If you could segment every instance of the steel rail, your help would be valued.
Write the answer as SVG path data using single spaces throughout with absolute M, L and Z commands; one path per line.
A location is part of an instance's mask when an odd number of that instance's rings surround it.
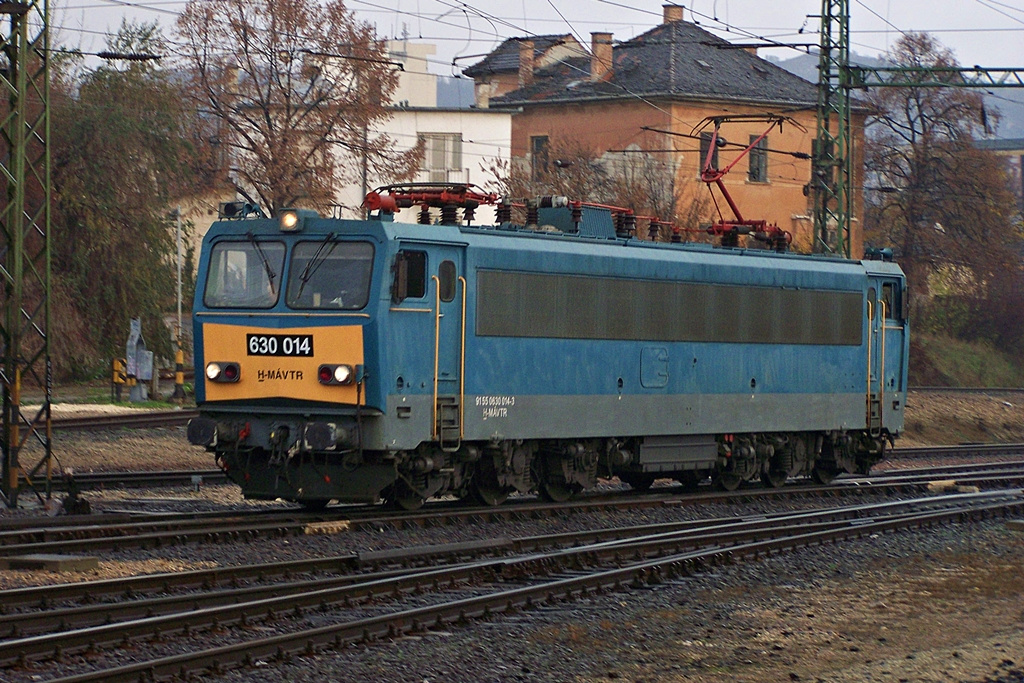
M 127 488 L 177 486 L 183 486 L 199 484 L 219 484 L 227 482 L 227 475 L 220 469 L 203 469 L 201 470 L 164 470 L 142 471 L 122 471 L 75 473 L 73 477 L 51 478 L 51 489 L 59 491 L 67 491 L 72 488 L 81 491 L 102 488 L 122 487 Z M 46 479 L 34 478 L 33 483 L 42 484 Z
M 912 471 L 894 471 L 874 477 L 844 479 L 830 486 L 794 486 L 781 489 L 753 489 L 730 492 L 710 492 L 682 495 L 676 487 L 654 495 L 603 496 L 557 504 L 525 500 L 518 504 L 490 508 L 440 507 L 436 510 L 410 514 L 397 512 L 383 514 L 375 507 L 364 512 L 342 509 L 337 512 L 303 513 L 297 510 L 274 511 L 273 517 L 258 515 L 254 521 L 237 514 L 195 519 L 193 515 L 110 525 L 98 524 L 93 517 L 83 526 L 24 528 L 0 531 L 0 557 L 51 552 L 90 552 L 137 547 L 157 547 L 198 541 L 303 535 L 320 524 L 345 524 L 347 529 L 420 527 L 449 524 L 467 520 L 508 520 L 612 509 L 632 509 L 670 505 L 692 505 L 749 500 L 753 498 L 804 495 L 838 496 L 897 490 L 917 491 L 934 477 L 916 474 Z M 967 474 L 982 466 L 969 466 L 959 474 L 942 474 L 945 478 L 956 477 L 963 481 L 970 475 L 972 483 L 1005 487 L 1024 476 L 1021 466 L 1002 464 L 981 474 Z
M 191 419 L 198 416 L 198 410 L 162 410 L 144 411 L 134 410 L 130 412 L 112 414 L 108 413 L 91 416 L 57 418 L 52 420 L 52 428 L 59 431 L 71 431 L 173 427 L 183 426 Z
M 910 527 L 921 527 L 946 521 L 1021 510 L 1024 506 L 1019 491 L 1001 501 L 979 498 L 955 508 L 898 515 L 887 514 L 882 518 L 834 528 L 809 531 L 799 526 L 791 533 L 726 547 L 703 548 L 630 562 L 625 566 L 591 569 L 570 578 L 558 578 L 430 606 L 411 609 L 206 650 L 165 657 L 57 679 L 63 683 L 110 680 L 144 677 L 148 680 L 159 680 L 171 676 L 187 676 L 190 672 L 207 671 L 217 672 L 249 663 L 258 658 L 278 657 L 300 653 L 313 654 L 321 650 L 424 630 L 429 627 L 531 607 L 539 603 L 568 599 L 629 585 L 656 583 L 673 576 L 690 573 L 710 563 L 767 555 L 791 549 Z M 475 571 L 504 571 L 514 563 L 508 560 L 503 567 L 490 562 L 478 566 Z M 434 572 L 423 572 L 419 578 L 440 583 L 441 578 L 429 576 Z M 543 558 L 526 558 L 543 567 L 548 567 Z M 624 545 L 618 551 L 631 552 L 630 546 Z M 31 639 L 24 639 L 20 643 L 26 646 Z M 55 646 L 62 653 L 67 651 L 62 647 Z
M 23 663 L 57 648 L 64 652 L 138 637 L 227 624 L 244 623 L 247 618 L 294 609 L 345 603 L 402 593 L 438 582 L 449 586 L 477 579 L 480 571 L 493 573 L 497 565 L 503 578 L 523 578 L 550 571 L 555 566 L 620 563 L 625 559 L 643 558 L 711 545 L 728 546 L 777 536 L 839 529 L 851 524 L 860 524 L 860 516 L 867 512 L 879 519 L 921 514 L 937 507 L 1007 499 L 1007 494 L 983 494 L 949 496 L 844 508 L 781 514 L 772 519 L 728 520 L 709 527 L 697 524 L 684 529 L 628 535 L 567 549 L 538 552 L 532 546 L 551 544 L 542 537 L 534 537 L 517 549 L 523 556 L 491 561 L 483 561 L 354 583 L 350 577 L 299 582 L 285 586 L 249 588 L 209 596 L 210 603 L 196 596 L 146 601 L 125 607 L 123 613 L 138 619 L 114 625 L 104 618 L 118 612 L 113 606 L 55 611 L 51 617 L 63 626 L 60 633 L 0 642 L 0 664 Z M 18 629 L 38 628 L 40 621 L 11 614 L 11 623 Z M 99 626 L 69 630 L 79 614 L 98 622 Z M 171 604 L 171 613 L 157 617 L 158 609 Z
M 932 386 L 920 386 L 914 387 L 908 387 L 908 392 L 939 393 L 954 393 L 977 394 L 993 393 L 998 394 L 1017 394 L 1024 393 L 1024 388 L 1020 387 L 954 387 Z
M 1003 444 L 967 444 L 905 448 L 894 449 L 891 453 L 893 460 L 932 457 L 979 457 L 1001 455 L 1019 456 L 1024 454 L 1024 443 L 1007 443 Z
M 207 590 L 248 580 L 266 580 L 274 577 L 319 572 L 353 572 L 391 567 L 415 568 L 466 557 L 478 557 L 488 553 L 535 550 L 557 546 L 568 546 L 599 542 L 626 537 L 698 528 L 717 529 L 725 525 L 757 520 L 767 521 L 794 514 L 786 512 L 738 517 L 702 519 L 603 529 L 511 539 L 502 537 L 478 541 L 352 553 L 331 557 L 213 568 L 146 575 L 105 580 L 6 589 L 0 611 L 21 605 L 37 605 L 42 609 L 60 602 L 76 601 L 85 602 L 104 596 L 120 596 L 124 599 L 133 599 L 149 593 L 202 588 Z M 847 506 L 842 509 L 851 517 L 859 513 L 859 506 Z
M 37 603 L 43 611 L 7 614 L 0 628 L 0 637 L 12 637 L 45 631 L 48 623 L 59 622 L 63 629 L 116 621 L 142 614 L 149 616 L 173 612 L 183 603 L 190 610 L 200 605 L 240 602 L 240 597 L 298 591 L 299 587 L 261 586 L 212 592 L 216 586 L 233 586 L 240 580 L 278 576 L 287 577 L 313 571 L 352 572 L 398 566 L 404 569 L 378 573 L 374 578 L 364 574 L 311 581 L 295 585 L 343 585 L 406 573 L 416 568 L 507 553 L 536 552 L 587 544 L 592 550 L 628 540 L 712 536 L 720 540 L 740 530 L 777 528 L 795 523 L 814 524 L 819 518 L 835 522 L 861 518 L 864 512 L 926 505 L 924 501 L 914 501 L 794 512 L 653 524 L 518 538 L 497 538 L 491 540 L 349 554 L 331 558 L 259 564 L 251 567 L 222 568 L 99 581 L 5 590 L 4 608 Z M 129 602 L 49 609 L 49 605 L 62 601 L 92 602 L 104 595 L 119 595 Z M 155 592 L 167 593 L 185 587 L 209 590 L 209 594 L 139 599 L 140 595 Z

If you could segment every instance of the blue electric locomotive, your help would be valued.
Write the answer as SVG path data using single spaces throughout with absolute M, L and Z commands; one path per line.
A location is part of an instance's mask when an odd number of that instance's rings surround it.
M 196 396 L 200 414 L 189 426 L 189 441 L 206 447 L 248 498 L 293 500 L 314 508 L 331 501 L 370 502 L 384 498 L 411 510 L 433 495 L 452 494 L 495 505 L 517 490 L 560 501 L 613 475 L 639 489 L 657 478 L 674 478 L 692 487 L 707 476 L 728 490 L 756 477 L 773 487 L 798 474 L 826 483 L 841 472 L 868 472 L 903 428 L 908 348 L 904 276 L 893 263 L 639 240 L 618 234 L 609 210 L 577 205 L 536 209 L 528 226 L 514 226 L 500 205 L 498 226 L 477 227 L 464 224 L 481 198 L 464 187 L 427 187 L 373 195 L 375 213 L 367 220 L 326 219 L 304 211 L 221 220 L 212 226 L 203 242 L 194 310 Z M 411 205 L 442 208 L 440 225 L 394 223 L 394 211 Z

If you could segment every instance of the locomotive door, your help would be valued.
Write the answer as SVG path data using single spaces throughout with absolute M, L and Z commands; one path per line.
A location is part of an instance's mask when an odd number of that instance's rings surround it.
M 880 279 L 872 279 L 868 292 L 868 317 L 869 331 L 867 409 L 867 425 L 869 430 L 876 433 L 885 428 L 890 428 L 899 424 L 900 407 L 897 398 L 904 389 L 905 375 L 905 331 L 904 298 L 901 282 L 897 279 Z
M 882 422 L 883 426 L 890 429 L 902 423 L 902 406 L 897 402 L 905 389 L 906 368 L 905 364 L 907 355 L 904 351 L 905 337 L 905 299 L 903 285 L 899 279 L 882 279 L 880 287 L 880 359 L 882 392 L 884 399 L 881 404 Z
M 434 437 L 443 449 L 453 451 L 459 449 L 463 429 L 464 365 L 466 329 L 466 281 L 463 275 L 462 251 L 454 248 L 435 248 L 431 252 L 435 266 L 430 277 L 434 306 L 435 323 L 434 336 L 434 409 L 433 421 Z

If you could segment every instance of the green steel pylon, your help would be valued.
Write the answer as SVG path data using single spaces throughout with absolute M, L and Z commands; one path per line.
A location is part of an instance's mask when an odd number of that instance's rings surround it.
M 0 197 L 0 272 L 3 313 L 0 317 L 0 343 L 4 352 L 0 376 L 3 393 L 2 435 L 0 441 L 3 464 L 0 498 L 9 506 L 16 506 L 21 489 L 30 488 L 40 501 L 50 497 L 52 371 L 49 350 L 50 305 L 50 242 L 49 69 L 48 2 L 0 2 L 0 86 L 6 95 L 7 111 L 0 111 L 0 183 L 5 191 Z M 22 405 L 22 385 L 38 389 L 42 397 L 40 408 L 27 411 Z M 42 491 L 32 482 L 46 476 Z M 22 461 L 28 457 L 37 462 L 26 469 Z
M 850 95 L 847 81 L 849 72 L 849 0 L 822 0 L 816 140 L 813 152 L 811 190 L 814 200 L 814 224 L 815 242 L 814 251 L 834 253 L 850 257 L 850 221 L 852 217 L 852 145 L 850 111 Z
M 815 251 L 851 256 L 850 227 L 853 216 L 854 179 L 853 164 L 854 155 L 851 120 L 851 89 L 871 87 L 981 87 L 985 88 L 1024 87 L 1024 69 L 1010 68 L 952 68 L 900 67 L 883 68 L 852 66 L 849 61 L 849 0 L 822 0 L 817 119 L 817 130 L 813 153 L 811 188 L 814 200 Z

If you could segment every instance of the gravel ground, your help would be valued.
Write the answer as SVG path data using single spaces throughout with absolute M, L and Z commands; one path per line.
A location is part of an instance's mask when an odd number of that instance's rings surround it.
M 756 563 L 717 568 L 686 580 L 568 603 L 422 635 L 229 673 L 226 681 L 395 681 L 415 683 L 449 681 L 949 681 L 1024 683 L 1024 535 L 995 520 L 922 532 L 903 532 L 778 556 Z M 492 523 L 456 528 L 346 533 L 328 536 L 260 541 L 255 544 L 194 545 L 150 551 L 128 551 L 102 556 L 100 571 L 86 575 L 0 571 L 0 588 L 345 552 L 506 535 L 678 519 L 699 513 L 690 508 L 622 514 L 574 515 L 558 520 Z M 1015 396 L 910 396 L 905 446 L 971 441 L 1024 441 L 1024 407 L 1014 405 Z M 57 434 L 54 446 L 62 467 L 89 470 L 211 468 L 212 457 L 186 444 L 182 428 L 120 434 Z M 208 486 L 199 491 L 99 491 L 86 494 L 95 509 L 185 507 L 197 509 L 272 504 L 245 502 L 232 486 Z M 741 511 L 715 508 L 699 511 L 707 515 L 736 515 Z

